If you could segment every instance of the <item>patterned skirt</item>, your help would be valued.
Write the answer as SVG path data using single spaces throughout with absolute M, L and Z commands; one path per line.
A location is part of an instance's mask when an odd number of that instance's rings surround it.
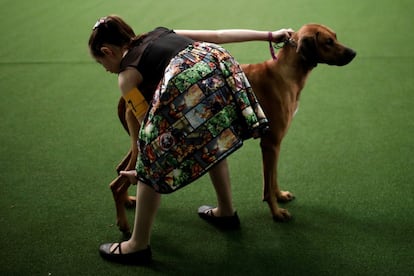
M 155 93 L 139 133 L 138 146 L 140 150 L 136 167 L 138 180 L 151 186 L 159 193 L 170 193 L 189 184 L 207 172 L 210 168 L 242 146 L 244 140 L 252 137 L 257 138 L 268 128 L 268 122 L 257 100 L 245 75 L 236 61 L 226 50 L 216 44 L 196 42 L 185 49 L 172 59 L 166 69 L 164 76 Z

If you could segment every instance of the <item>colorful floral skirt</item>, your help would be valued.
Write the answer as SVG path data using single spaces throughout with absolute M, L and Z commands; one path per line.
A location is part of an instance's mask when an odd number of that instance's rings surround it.
M 215 44 L 197 42 L 182 51 L 172 59 L 167 67 L 163 78 L 156 91 L 140 130 L 138 144 L 140 151 L 137 162 L 137 175 L 139 180 L 151 186 L 159 193 L 170 193 L 189 184 L 207 172 L 210 168 L 242 146 L 243 140 L 253 137 L 257 139 L 268 127 L 268 122 L 262 110 L 255 97 L 248 81 L 240 66 L 226 50 Z

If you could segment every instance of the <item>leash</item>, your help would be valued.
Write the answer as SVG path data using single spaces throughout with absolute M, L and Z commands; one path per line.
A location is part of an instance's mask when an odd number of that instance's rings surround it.
M 277 60 L 277 58 L 275 54 L 272 42 L 272 32 L 268 32 L 268 36 L 269 46 L 270 53 L 273 60 Z

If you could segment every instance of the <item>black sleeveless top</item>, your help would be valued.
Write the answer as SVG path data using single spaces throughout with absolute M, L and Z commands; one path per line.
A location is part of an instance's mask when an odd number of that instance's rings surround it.
M 143 81 L 138 88 L 143 94 L 146 100 L 150 102 L 157 87 L 163 76 L 165 68 L 173 57 L 189 45 L 193 43 L 193 40 L 183 36 L 178 35 L 172 30 L 163 27 L 159 27 L 144 35 L 134 42 L 128 52 L 122 60 L 120 67 L 120 72 L 124 71 L 127 67 L 132 67 L 137 69 L 143 77 Z

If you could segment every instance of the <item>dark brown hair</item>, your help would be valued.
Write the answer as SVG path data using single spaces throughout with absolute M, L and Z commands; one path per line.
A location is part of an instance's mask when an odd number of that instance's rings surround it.
M 101 51 L 102 44 L 109 44 L 122 47 L 123 46 L 129 46 L 131 42 L 135 37 L 135 34 L 132 28 L 122 19 L 118 16 L 114 15 L 109 15 L 98 20 L 94 26 L 91 34 L 89 40 L 89 47 L 91 54 L 95 57 L 101 57 L 104 55 Z

